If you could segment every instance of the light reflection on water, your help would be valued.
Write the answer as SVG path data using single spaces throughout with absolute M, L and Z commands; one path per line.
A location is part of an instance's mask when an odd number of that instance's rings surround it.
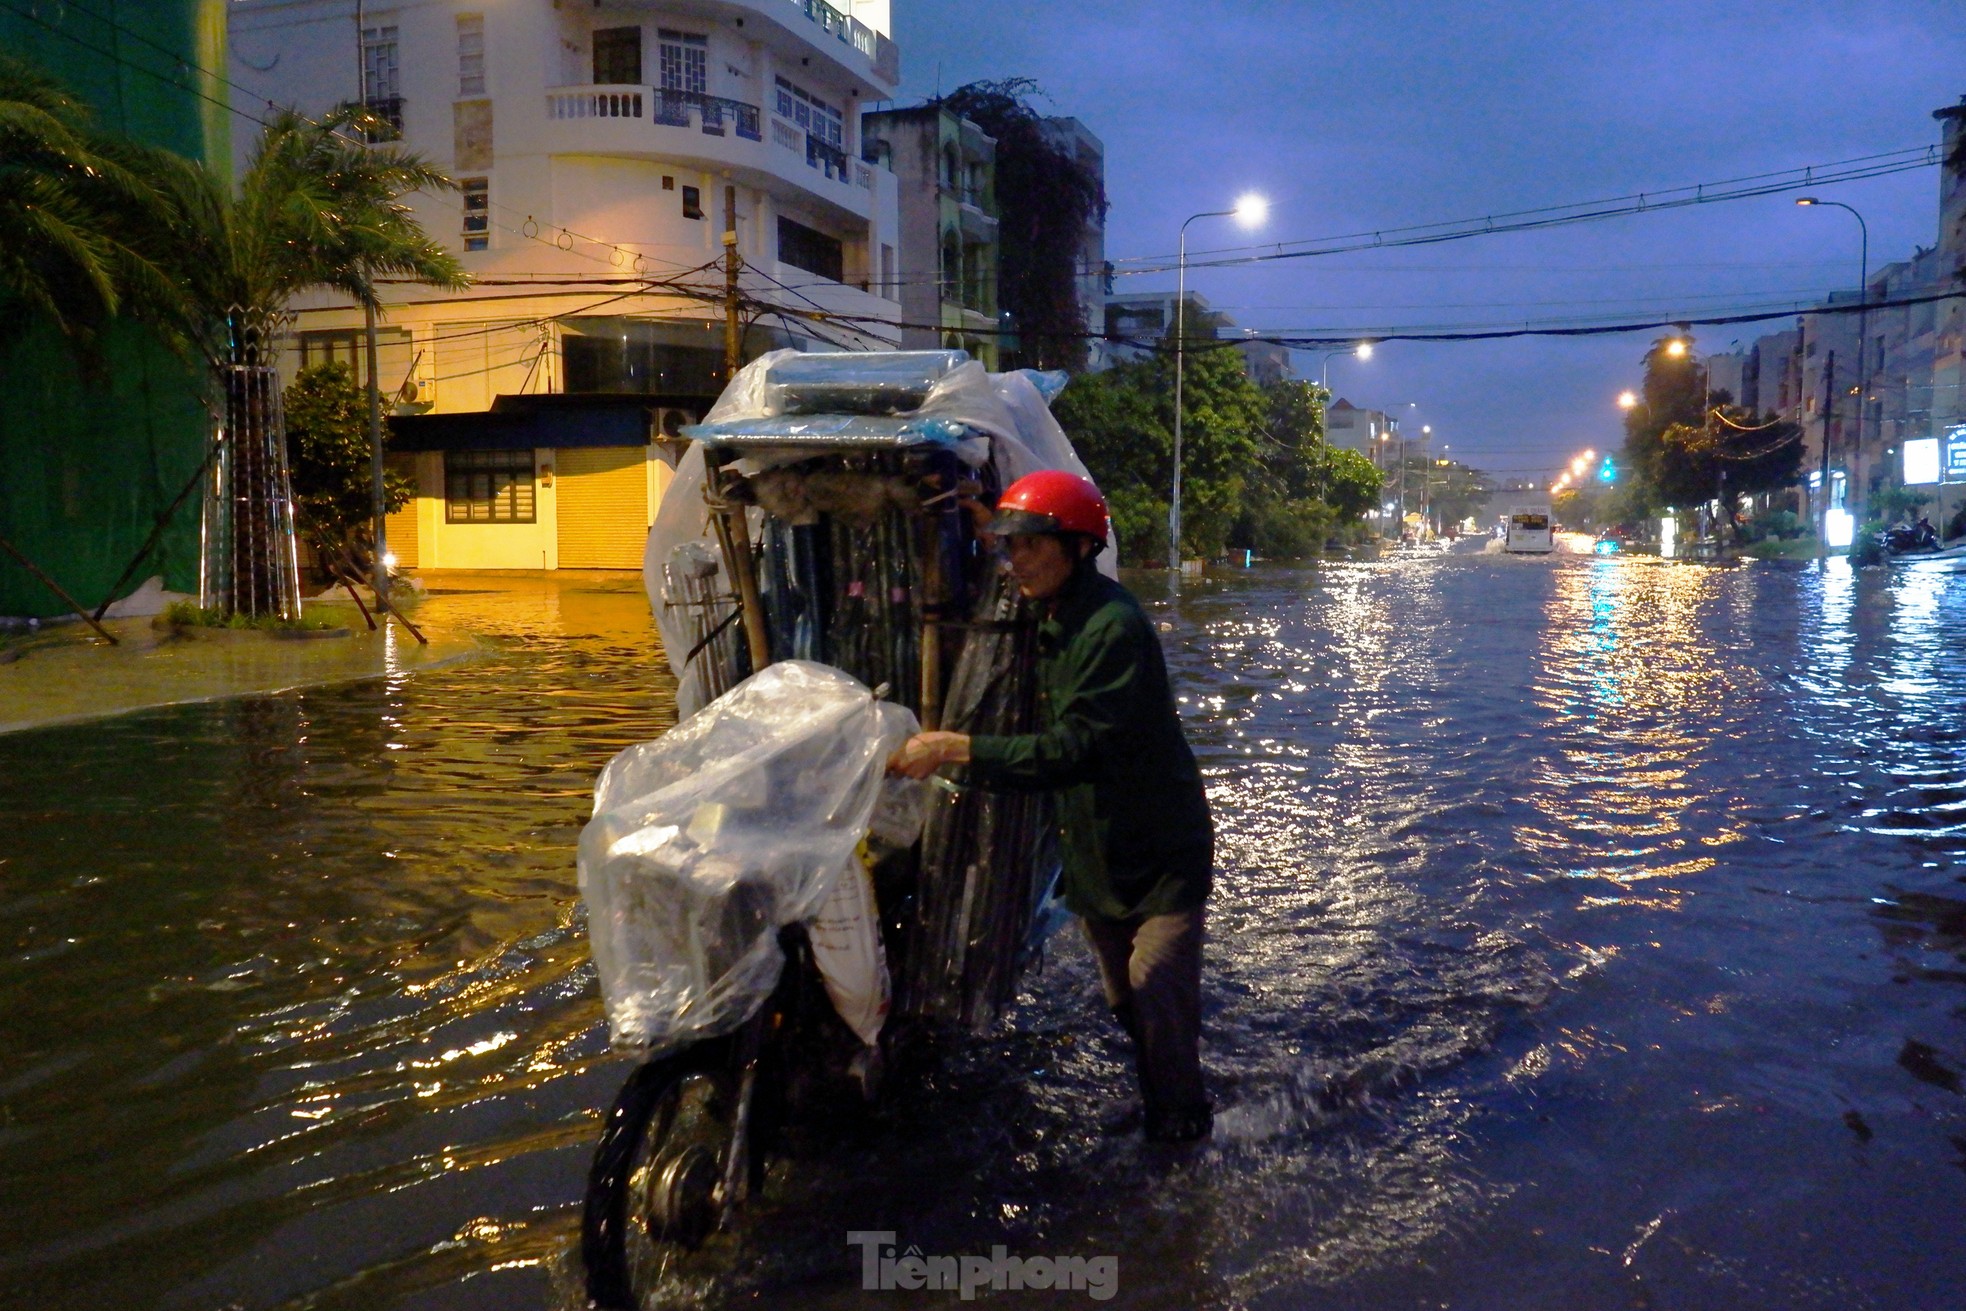
M 1098 1015 L 1084 952 L 1063 940 L 1006 1032 L 959 1046 L 883 1129 L 816 1135 L 778 1176 L 708 1300 L 884 1308 L 895 1295 L 859 1292 L 847 1228 L 893 1228 L 928 1252 L 1120 1253 L 1125 1306 L 1920 1305 L 1959 1256 L 1961 1098 L 1944 1081 L 1966 1061 L 1957 988 L 1966 971 L 1966 905 L 1955 885 L 1966 833 L 1964 586 L 1950 573 L 1441 557 L 1211 579 L 1169 601 L 1144 577 L 1219 817 L 1221 884 L 1212 912 L 1207 1062 L 1224 1106 L 1216 1142 L 1192 1162 L 1169 1162 L 1088 1127 L 1125 1081 L 1125 1050 Z M 572 888 L 571 851 L 600 764 L 671 722 L 670 688 L 638 590 L 631 583 L 455 587 L 425 603 L 423 621 L 487 639 L 481 660 L 359 684 L 0 737 L 0 900 L 9 937 L 0 976 L 0 1280 L 25 1303 L 338 1308 L 570 1305 L 567 1253 L 596 1116 L 625 1071 L 607 1056 Z

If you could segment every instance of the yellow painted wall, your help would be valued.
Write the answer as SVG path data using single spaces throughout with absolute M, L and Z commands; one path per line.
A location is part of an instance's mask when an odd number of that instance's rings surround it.
M 443 457 L 435 452 L 418 458 L 422 495 L 419 499 L 419 567 L 426 569 L 498 570 L 549 570 L 558 568 L 557 513 L 556 489 L 548 479 L 554 467 L 554 451 L 535 451 L 534 522 L 517 524 L 485 523 L 455 523 L 447 522 Z
M 540 450 L 535 453 L 535 522 L 531 524 L 459 524 L 446 522 L 444 462 L 441 453 L 420 453 L 414 458 L 418 498 L 388 521 L 389 543 L 401 567 L 469 570 L 642 569 L 648 527 L 673 478 L 673 470 L 647 447 Z

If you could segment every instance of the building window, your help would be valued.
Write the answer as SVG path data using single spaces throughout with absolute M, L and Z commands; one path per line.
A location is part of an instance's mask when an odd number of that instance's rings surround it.
M 599 85 L 642 85 L 642 31 L 639 26 L 616 28 L 596 29 L 592 35 L 594 84 Z
M 395 26 L 364 28 L 362 34 L 362 54 L 364 82 L 363 94 L 365 102 L 395 99 L 400 96 L 398 31 Z
M 460 14 L 456 19 L 457 34 L 459 94 L 460 98 L 483 97 L 486 93 L 484 30 L 484 20 L 482 14 Z
M 962 251 L 955 237 L 952 233 L 945 235 L 942 251 L 941 296 L 944 301 L 955 302 L 959 299 L 962 280 Z
M 403 101 L 400 92 L 398 30 L 395 26 L 362 28 L 362 106 L 383 121 L 383 125 L 366 130 L 364 136 L 371 143 L 401 139 Z
M 681 202 L 683 216 L 688 219 L 699 220 L 704 217 L 700 201 L 700 191 L 698 187 L 684 186 L 681 189 Z
M 837 148 L 843 148 L 844 138 L 842 110 L 797 86 L 782 76 L 776 78 L 775 108 L 778 115 L 795 123 L 811 135 Z
M 466 251 L 481 251 L 489 248 L 489 215 L 488 178 L 477 177 L 460 179 L 459 184 L 462 196 L 462 226 L 463 246 Z
M 297 335 L 302 370 L 333 364 L 344 367 L 357 387 L 366 388 L 368 383 L 366 334 L 362 328 L 305 331 Z M 395 394 L 399 387 L 415 393 L 410 374 L 410 335 L 401 329 L 383 328 L 378 331 L 378 360 L 381 383 L 385 397 Z
M 534 453 L 528 450 L 444 452 L 447 523 L 535 523 Z
M 843 245 L 841 241 L 781 215 L 778 222 L 779 258 L 781 262 L 836 282 L 843 281 L 844 270 Z
M 707 93 L 707 36 L 659 28 L 659 53 L 661 85 L 663 89 L 701 95 Z

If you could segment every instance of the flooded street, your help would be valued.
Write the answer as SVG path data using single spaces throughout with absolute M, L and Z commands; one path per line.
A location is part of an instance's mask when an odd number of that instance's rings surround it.
M 1132 579 L 1157 618 L 1218 818 L 1204 1057 L 1222 1112 L 1207 1148 L 1170 1155 L 1094 1127 L 1131 1078 L 1083 948 L 1066 934 L 1002 1031 L 961 1044 L 884 1125 L 805 1134 L 694 1301 L 854 1308 L 955 1303 L 955 1295 L 864 1291 L 848 1230 L 890 1230 L 927 1254 L 1118 1255 L 1118 1307 L 1921 1308 L 1955 1304 L 1966 1197 L 1966 577 L 1929 568 L 1679 567 L 1647 559 L 1435 557 L 1241 574 L 1167 590 L 1154 574 Z M 573 846 L 610 755 L 672 724 L 671 684 L 636 580 L 481 588 L 438 581 L 416 617 L 436 634 L 477 634 L 478 656 L 412 674 L 0 735 L 0 1305 L 198 1308 L 572 1308 L 579 1200 L 600 1116 L 628 1068 L 609 1053 L 574 890 Z M 1085 1293 L 1022 1292 L 1005 1305 L 1077 1306 Z

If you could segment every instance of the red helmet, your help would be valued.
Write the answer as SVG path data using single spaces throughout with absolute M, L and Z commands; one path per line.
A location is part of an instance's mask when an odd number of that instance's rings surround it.
M 1087 479 L 1062 470 L 1044 470 L 1020 478 L 1003 493 L 989 531 L 998 535 L 1083 534 L 1104 545 L 1109 529 L 1108 507 L 1095 485 Z

